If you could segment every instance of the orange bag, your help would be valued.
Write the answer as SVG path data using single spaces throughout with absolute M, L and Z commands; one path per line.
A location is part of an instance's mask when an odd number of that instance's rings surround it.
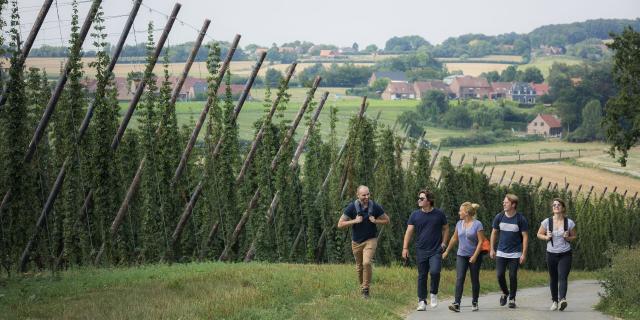
M 485 238 L 481 245 L 481 252 L 486 253 L 488 253 L 490 250 L 490 241 L 486 238 Z

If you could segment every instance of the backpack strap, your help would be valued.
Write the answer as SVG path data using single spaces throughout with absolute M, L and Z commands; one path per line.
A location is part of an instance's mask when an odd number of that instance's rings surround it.
M 552 216 L 547 219 L 548 223 L 548 231 L 553 232 L 553 216 Z M 553 236 L 552 236 L 549 241 L 550 241 L 552 246 L 553 246 Z
M 565 233 L 567 231 L 569 231 L 568 223 L 568 219 L 565 215 L 564 220 L 564 229 Z

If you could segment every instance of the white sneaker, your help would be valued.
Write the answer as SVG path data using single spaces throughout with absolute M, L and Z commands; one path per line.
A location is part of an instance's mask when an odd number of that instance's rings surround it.
M 558 309 L 558 303 L 555 301 L 554 300 L 550 308 L 549 309 L 550 311 L 554 311 Z
M 426 302 L 421 300 L 419 303 L 417 308 L 415 309 L 418 311 L 425 311 L 427 307 L 426 303 L 424 303 Z
M 432 308 L 433 308 L 437 307 L 438 303 L 438 299 L 436 294 L 431 294 L 430 297 L 430 304 Z

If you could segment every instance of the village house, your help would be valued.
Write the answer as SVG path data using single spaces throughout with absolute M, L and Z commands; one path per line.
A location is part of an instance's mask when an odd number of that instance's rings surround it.
M 518 82 L 514 82 L 511 88 L 511 100 L 517 102 L 521 104 L 535 104 L 536 100 L 536 92 L 529 83 Z
M 466 99 L 475 99 L 473 98 L 481 99 L 490 97 L 492 91 L 492 87 L 485 78 L 474 77 L 470 76 L 460 77 L 454 78 L 450 85 L 450 90 L 454 93 L 457 98 Z
M 431 80 L 429 81 L 417 81 L 413 83 L 414 90 L 416 99 L 421 99 L 429 91 L 439 91 L 444 93 L 448 97 L 452 97 L 452 93 L 448 86 L 443 81 L 439 80 Z
M 416 99 L 416 94 L 415 94 L 413 85 L 406 82 L 390 82 L 385 89 L 381 95 L 383 100 L 390 100 L 411 99 Z
M 536 118 L 530 122 L 527 126 L 527 135 L 542 135 L 546 137 L 562 137 L 562 130 L 561 121 L 556 117 L 552 115 L 548 114 L 538 114 Z
M 406 76 L 404 72 L 392 71 L 377 71 L 372 73 L 371 77 L 369 78 L 368 85 L 371 87 L 376 80 L 385 78 L 387 79 L 391 82 L 399 82 L 408 83 Z
M 491 99 L 495 100 L 500 99 L 509 99 L 511 98 L 511 94 L 510 92 L 512 87 L 512 83 L 510 82 L 492 82 L 491 85 L 492 91 L 491 89 L 490 98 Z
M 535 92 L 538 97 L 542 96 L 549 93 L 550 88 L 548 84 L 544 83 L 536 84 L 538 83 L 531 83 L 531 86 Z

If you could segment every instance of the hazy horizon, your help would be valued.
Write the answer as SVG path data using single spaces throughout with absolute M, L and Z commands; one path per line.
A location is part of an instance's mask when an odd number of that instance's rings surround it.
M 318 2 L 286 0 L 231 2 L 216 3 L 199 0 L 183 0 L 181 9 L 168 40 L 169 45 L 193 41 L 205 18 L 212 20 L 206 39 L 230 41 L 237 32 L 242 35 L 241 47 L 251 44 L 267 46 L 300 40 L 321 44 L 332 44 L 340 46 L 350 46 L 356 41 L 362 49 L 371 43 L 383 48 L 386 41 L 393 36 L 418 35 L 435 45 L 449 38 L 471 33 L 495 35 L 513 32 L 518 33 L 528 33 L 543 25 L 572 23 L 595 19 L 637 19 L 640 15 L 640 4 L 637 0 L 589 1 L 570 0 L 564 1 L 541 0 L 532 4 L 492 0 L 481 2 L 465 0 L 431 4 L 414 0 L 398 3 L 396 8 L 380 0 L 343 2 L 332 0 Z M 54 2 L 33 46 L 37 48 L 44 44 L 53 46 L 68 45 L 71 11 L 71 0 Z M 175 2 L 165 1 L 144 1 L 134 25 L 136 33 L 130 35 L 127 42 L 132 44 L 145 42 L 147 23 L 154 20 L 156 40 L 159 35 Z M 117 41 L 131 6 L 132 0 L 104 0 L 103 5 L 106 20 L 105 24 L 109 42 L 113 44 Z M 43 0 L 19 0 L 22 39 L 27 36 L 42 4 Z M 90 0 L 81 0 L 79 7 L 81 24 L 90 5 Z M 7 20 L 10 7 L 10 3 L 3 14 L 3 19 Z M 91 48 L 91 41 L 86 40 L 85 49 Z

